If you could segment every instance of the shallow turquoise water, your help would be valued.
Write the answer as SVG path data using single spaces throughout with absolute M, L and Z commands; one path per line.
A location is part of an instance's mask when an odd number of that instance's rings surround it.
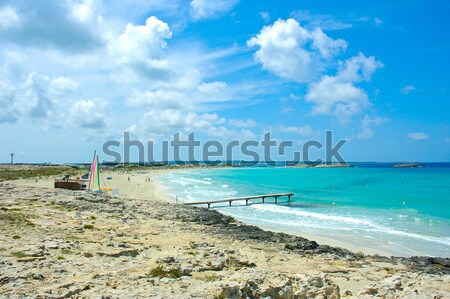
M 248 206 L 238 202 L 230 208 L 225 205 L 214 206 L 222 212 L 233 216 L 245 222 L 288 232 L 311 234 L 334 238 L 392 254 L 405 256 L 416 255 L 425 255 L 450 257 L 450 167 L 404 168 L 378 167 L 330 168 L 321 169 L 307 168 L 255 168 L 239 168 L 181 171 L 165 175 L 159 178 L 172 197 L 178 196 L 181 201 L 196 201 L 281 192 L 291 192 L 295 194 L 290 204 L 255 204 Z

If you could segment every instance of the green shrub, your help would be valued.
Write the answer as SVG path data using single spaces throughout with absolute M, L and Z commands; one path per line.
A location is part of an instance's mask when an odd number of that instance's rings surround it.
M 61 254 L 73 254 L 73 252 L 71 250 L 67 249 L 61 249 Z
M 152 268 L 148 274 L 149 277 L 164 277 L 165 272 L 162 265 L 160 265 L 153 268 Z
M 28 256 L 24 253 L 20 251 L 16 252 L 13 252 L 12 255 L 13 256 L 17 258 L 21 258 L 26 257 Z
M 147 275 L 149 277 L 157 277 L 161 278 L 165 277 L 174 278 L 181 278 L 179 277 L 183 276 L 183 271 L 182 271 L 179 269 L 175 269 L 165 270 L 162 265 L 159 265 L 154 268 L 153 267 Z

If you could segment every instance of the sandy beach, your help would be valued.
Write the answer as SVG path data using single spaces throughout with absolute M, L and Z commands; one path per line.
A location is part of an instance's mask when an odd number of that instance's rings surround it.
M 155 177 L 171 170 L 153 170 L 144 174 L 136 172 L 128 173 L 105 172 L 104 176 L 111 176 L 110 185 L 121 190 L 118 198 L 86 191 L 72 191 L 53 188 L 53 177 L 36 179 L 22 179 L 0 183 L 1 224 L 0 273 L 0 293 L 2 297 L 14 298 L 21 297 L 58 298 L 83 297 L 124 298 L 378 298 L 446 298 L 450 296 L 449 259 L 417 258 L 401 258 L 363 255 L 354 251 L 319 244 L 300 237 L 267 231 L 247 225 L 212 210 L 174 204 L 172 200 L 155 181 Z
M 130 172 L 116 171 L 111 171 L 105 170 L 103 175 L 102 184 L 106 187 L 114 188 L 119 190 L 119 198 L 132 198 L 142 200 L 148 200 L 161 201 L 175 203 L 175 197 L 169 195 L 165 189 L 157 179 L 157 177 L 172 172 L 181 170 L 167 169 L 155 169 L 150 171 L 134 171 Z M 365 254 L 389 256 L 393 255 L 392 252 L 385 251 L 380 249 L 372 248 L 366 246 L 356 240 L 351 241 L 350 239 L 338 238 L 332 238 L 304 233 L 305 232 L 299 232 L 294 234 L 296 235 L 326 245 L 345 248 L 354 252 L 362 252 Z M 19 179 L 13 183 L 23 186 L 41 187 L 48 188 L 53 188 L 53 182 L 55 177 L 42 178 L 37 181 L 34 179 Z M 263 229 L 275 232 L 283 232 L 269 227 L 262 227 Z M 112 180 L 105 180 L 105 177 L 110 177 Z

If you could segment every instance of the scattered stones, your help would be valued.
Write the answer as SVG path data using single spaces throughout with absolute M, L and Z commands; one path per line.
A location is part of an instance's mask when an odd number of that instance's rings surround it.
M 190 247 L 193 249 L 201 247 L 207 247 L 210 245 L 206 242 L 197 242 L 191 241 L 190 243 Z
M 163 263 L 170 264 L 175 262 L 175 258 L 172 256 L 168 256 L 161 259 L 158 259 L 157 262 L 159 263 Z
M 33 279 L 38 280 L 44 280 L 44 276 L 41 274 L 33 274 Z
M 0 258 L 1 271 L 0 292 L 7 297 L 42 297 L 55 298 L 88 297 L 112 298 L 123 297 L 148 297 L 179 298 L 190 297 L 213 298 L 341 298 L 339 285 L 345 281 L 344 297 L 363 297 L 404 298 L 409 296 L 439 298 L 448 296 L 449 278 L 441 273 L 448 273 L 448 259 L 422 257 L 406 258 L 370 256 L 324 245 L 288 234 L 268 232 L 257 227 L 243 224 L 214 210 L 147 201 L 127 200 L 113 200 L 107 196 L 86 192 L 20 187 L 0 183 L 0 208 L 7 207 L 9 212 L 16 206 L 23 210 L 36 210 L 36 215 L 30 217 L 36 225 L 21 227 L 1 226 L 2 244 Z M 182 237 L 174 242 L 163 239 L 168 235 L 177 235 Z M 96 229 L 83 229 L 84 224 L 92 224 Z M 189 239 L 183 235 L 190 230 L 194 232 Z M 13 240 L 11 236 L 20 234 L 21 238 Z M 149 274 L 155 268 L 155 277 Z M 309 260 L 314 266 L 308 266 Z
M 122 257 L 124 256 L 135 257 L 140 254 L 139 253 L 137 249 L 126 249 L 128 250 L 124 250 L 115 252 L 97 252 L 97 255 L 101 256 L 114 257 Z
M 239 286 L 232 286 L 234 287 L 228 286 L 224 286 L 221 291 L 218 297 L 221 298 L 237 299 L 242 298 L 242 294 L 239 288 Z
M 45 257 L 34 257 L 30 256 L 32 257 L 25 257 L 19 258 L 18 257 L 17 262 L 24 262 L 24 263 L 37 261 L 40 260 L 44 260 L 47 258 Z
M 46 242 L 42 245 L 47 249 L 56 249 L 60 248 L 60 245 L 57 243 L 53 241 L 49 241 L 47 242 Z

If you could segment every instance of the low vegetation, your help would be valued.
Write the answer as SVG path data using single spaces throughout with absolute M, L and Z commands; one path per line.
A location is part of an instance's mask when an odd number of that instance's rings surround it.
M 27 167 L 20 167 L 16 168 L 4 167 L 0 168 L 0 182 L 10 180 L 14 180 L 22 178 L 25 179 L 46 177 L 50 176 L 59 175 L 70 175 L 75 176 L 85 172 L 85 170 L 82 170 L 76 167 L 62 166 L 31 166 Z
M 198 279 L 203 281 L 206 282 L 212 282 L 222 279 L 222 277 L 218 275 L 214 274 L 209 274 L 211 275 L 202 276 L 204 277 L 199 277 Z
M 36 218 L 29 212 L 24 212 L 18 209 L 14 209 L 14 208 L 9 209 L 1 206 L 0 211 L 0 224 L 3 225 L 15 226 L 20 225 L 35 226 L 35 224 L 28 219 L 30 218 Z
M 179 277 L 183 276 L 183 272 L 179 269 L 171 269 L 167 270 L 161 265 L 151 269 L 147 276 L 150 277 L 157 277 L 161 278 L 165 277 L 172 278 L 181 278 Z
M 28 257 L 26 256 L 28 255 L 23 252 L 19 251 L 17 252 L 13 252 L 12 255 L 14 257 L 19 258 Z

